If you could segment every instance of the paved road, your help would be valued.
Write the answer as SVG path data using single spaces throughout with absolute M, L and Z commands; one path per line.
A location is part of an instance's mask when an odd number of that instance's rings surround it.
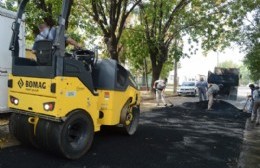
M 25 167 L 29 168 L 33 167 L 64 168 L 144 168 L 215 168 L 231 168 L 236 167 L 239 156 L 242 143 L 243 132 L 247 116 L 245 116 L 233 107 L 223 102 L 216 103 L 215 111 L 209 112 L 205 111 L 206 104 L 191 103 L 187 103 L 183 106 L 179 106 L 172 108 L 154 108 L 148 112 L 142 113 L 139 130 L 135 135 L 130 137 L 121 135 L 117 132 L 107 131 L 98 132 L 95 136 L 94 143 L 90 151 L 83 158 L 76 161 L 65 160 L 46 152 L 22 146 L 13 147 L 0 150 L 0 168 L 14 168 Z M 191 97 L 190 102 L 195 101 Z M 188 101 L 189 97 L 184 99 Z

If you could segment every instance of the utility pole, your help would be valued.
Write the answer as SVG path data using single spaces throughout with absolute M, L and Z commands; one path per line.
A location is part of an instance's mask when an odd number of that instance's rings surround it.
M 217 51 L 217 68 L 219 65 L 219 51 Z
M 147 70 L 147 62 L 145 57 L 144 59 L 144 66 L 145 74 L 145 78 L 146 90 L 149 91 L 148 83 Z
M 178 71 L 177 73 L 178 69 L 178 62 L 176 58 L 174 60 L 174 89 L 173 93 L 176 94 L 177 93 L 178 81 Z

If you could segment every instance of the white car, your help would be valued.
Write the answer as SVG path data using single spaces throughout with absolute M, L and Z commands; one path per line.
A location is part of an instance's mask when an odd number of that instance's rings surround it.
M 183 82 L 181 86 L 179 87 L 177 91 L 178 95 L 185 95 L 196 96 L 197 92 L 196 82 L 192 81 L 186 81 L 188 82 Z

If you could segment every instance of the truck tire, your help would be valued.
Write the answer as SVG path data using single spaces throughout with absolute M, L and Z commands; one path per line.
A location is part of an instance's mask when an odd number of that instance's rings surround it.
M 128 135 L 133 135 L 136 131 L 138 127 L 140 115 L 140 110 L 139 106 L 130 106 L 130 101 L 127 101 L 123 108 L 122 109 L 120 119 L 120 124 L 123 124 L 123 127 L 120 129 L 123 129 L 123 132 Z
M 29 123 L 28 120 L 29 116 L 18 114 L 13 113 L 10 118 L 9 127 L 10 133 L 19 141 L 23 144 L 29 146 L 39 147 L 38 146 L 38 144 L 36 142 L 35 136 L 34 133 L 34 125 Z
M 68 159 L 77 159 L 83 156 L 90 148 L 93 141 L 94 133 L 94 127 L 92 119 L 87 113 L 78 111 L 73 113 L 69 115 L 65 122 L 61 123 L 52 122 L 52 121 L 43 120 L 39 122 L 36 134 L 37 140 L 42 148 L 46 149 L 62 156 Z

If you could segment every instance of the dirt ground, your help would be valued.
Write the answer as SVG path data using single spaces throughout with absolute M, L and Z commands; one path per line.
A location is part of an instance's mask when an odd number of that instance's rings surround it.
M 84 157 L 76 161 L 65 160 L 46 152 L 35 149 L 22 146 L 16 146 L 0 150 L 0 168 L 29 167 L 81 168 L 138 168 L 136 167 L 163 168 L 236 168 L 243 141 L 243 132 L 248 114 L 242 112 L 231 105 L 222 101 L 216 102 L 213 107 L 215 111 L 206 111 L 207 102 L 199 103 L 195 102 L 197 99 L 185 97 L 181 103 L 181 98 L 177 98 L 179 102 L 172 99 L 178 106 L 171 108 L 155 108 L 150 101 L 150 108 L 145 108 L 141 116 L 139 129 L 134 136 L 124 136 L 117 132 L 104 130 L 96 134 L 92 148 Z
M 9 129 L 8 126 L 9 122 L 9 118 L 10 114 L 1 114 L 0 121 L 0 149 L 5 147 L 9 144 L 8 140 L 9 141 L 10 138 L 11 140 L 11 137 L 9 133 Z

